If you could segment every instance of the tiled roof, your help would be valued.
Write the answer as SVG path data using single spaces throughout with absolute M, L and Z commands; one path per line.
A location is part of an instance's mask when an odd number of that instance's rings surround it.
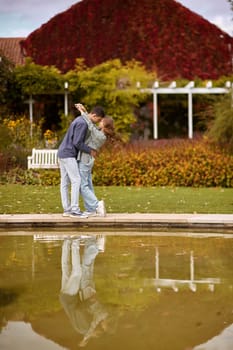
M 16 65 L 20 65 L 24 64 L 24 57 L 21 49 L 20 42 L 26 38 L 22 38 L 16 37 L 18 38 L 0 38 L 0 54 L 4 55 L 5 57 Z

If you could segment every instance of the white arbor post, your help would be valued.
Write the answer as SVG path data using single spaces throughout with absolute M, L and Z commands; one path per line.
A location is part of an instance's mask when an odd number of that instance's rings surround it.
M 158 95 L 156 90 L 159 88 L 159 82 L 157 81 L 155 81 L 153 87 L 153 133 L 154 139 L 158 139 Z
M 30 128 L 30 136 L 32 139 L 33 129 L 33 103 L 35 102 L 32 97 L 32 95 L 30 95 L 28 100 L 24 102 L 28 103 L 29 107 L 29 112 Z
M 191 81 L 184 87 L 187 89 L 188 89 L 188 136 L 191 140 L 193 137 L 193 105 L 192 92 L 192 88 L 194 88 L 194 83 L 195 82 Z
M 153 94 L 153 133 L 154 139 L 158 139 L 158 94 L 187 94 L 188 96 L 188 138 L 193 139 L 193 94 L 217 94 L 232 93 L 232 107 L 233 105 L 233 83 L 229 82 L 226 82 L 226 88 L 214 87 L 212 86 L 212 82 L 210 81 L 207 82 L 206 87 L 195 87 L 194 81 L 190 81 L 185 87 L 177 87 L 175 81 L 171 82 L 171 84 L 167 87 L 159 87 L 159 82 L 155 81 L 152 88 L 139 89 L 143 93 L 148 92 Z M 137 88 L 140 88 L 140 82 L 137 82 Z
M 65 90 L 64 93 L 64 112 L 65 116 L 68 116 L 68 89 L 69 85 L 68 82 L 65 82 L 64 85 Z
M 188 136 L 191 140 L 193 137 L 193 115 L 192 98 L 192 94 L 190 91 L 188 94 Z
M 153 131 L 154 139 L 158 139 L 158 96 L 156 92 L 154 92 L 153 95 Z

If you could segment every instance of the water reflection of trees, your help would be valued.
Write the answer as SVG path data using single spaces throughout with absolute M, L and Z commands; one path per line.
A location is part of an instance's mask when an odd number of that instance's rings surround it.
M 17 288 L 7 288 L 1 287 L 0 290 L 0 332 L 1 334 L 1 330 L 7 323 L 7 321 L 5 313 L 5 308 L 9 305 L 13 303 L 18 299 L 19 295 L 23 292 L 21 289 Z
M 129 236 L 123 237 L 113 236 L 108 238 L 106 252 L 99 256 L 95 269 L 95 281 L 101 300 L 113 306 L 141 308 L 153 297 L 154 290 L 145 284 L 146 279 L 155 277 L 155 245 L 159 248 L 164 263 L 160 267 L 160 277 L 175 279 L 187 279 L 190 273 L 189 268 L 190 251 L 194 250 L 195 276 L 199 279 L 209 277 L 222 278 L 226 281 L 232 282 L 232 273 L 230 267 L 232 263 L 232 252 L 225 240 L 217 239 L 198 239 L 183 237 L 155 237 Z M 7 280 L 7 286 L 25 285 L 34 294 L 40 296 L 36 299 L 36 304 L 30 306 L 30 312 L 38 312 L 42 310 L 59 309 L 59 303 L 54 297 L 54 292 L 60 288 L 60 253 L 62 240 L 53 235 L 55 239 L 46 240 L 36 239 L 32 236 L 17 236 L 11 237 L 9 246 L 9 238 L 1 238 L 1 246 L 0 269 L 2 282 Z M 27 310 L 26 293 L 18 300 L 19 304 L 24 303 Z M 224 293 L 224 289 L 221 289 L 220 293 Z M 62 234 L 58 235 L 62 239 Z

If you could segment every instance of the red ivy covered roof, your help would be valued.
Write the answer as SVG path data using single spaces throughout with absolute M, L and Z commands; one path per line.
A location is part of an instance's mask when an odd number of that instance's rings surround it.
M 26 38 L 22 38 L 16 37 L 18 38 L 0 38 L 0 56 L 1 54 L 3 55 L 10 61 L 16 65 L 19 65 L 24 64 L 24 58 L 20 44 L 21 41 L 25 39 Z
M 64 12 L 57 15 L 28 36 L 22 45 L 27 55 L 32 57 L 35 62 L 42 65 L 54 65 L 64 72 L 73 68 L 76 58 L 81 57 L 85 58 L 85 63 L 91 67 L 113 58 L 120 58 L 123 62 L 133 59 L 139 60 L 149 69 L 155 69 L 161 79 L 168 79 L 181 78 L 192 79 L 198 77 L 205 79 L 216 79 L 221 76 L 232 74 L 233 38 L 200 16 L 173 0 L 84 0 L 74 5 Z

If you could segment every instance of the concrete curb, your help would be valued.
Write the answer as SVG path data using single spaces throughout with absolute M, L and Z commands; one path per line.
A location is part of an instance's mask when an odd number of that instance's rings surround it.
M 67 217 L 63 217 L 62 214 L 10 214 L 0 215 L 0 229 L 33 228 L 39 227 L 54 228 L 75 228 L 79 227 L 83 229 L 94 228 L 103 228 L 107 229 L 116 228 L 132 229 L 130 228 L 145 229 L 167 228 L 174 229 L 172 228 L 189 229 L 224 230 L 233 231 L 233 214 L 152 214 L 147 214 L 135 213 L 129 214 L 125 213 L 123 214 L 116 213 L 112 214 L 109 214 L 105 217 L 90 217 L 86 219 L 79 219 Z

